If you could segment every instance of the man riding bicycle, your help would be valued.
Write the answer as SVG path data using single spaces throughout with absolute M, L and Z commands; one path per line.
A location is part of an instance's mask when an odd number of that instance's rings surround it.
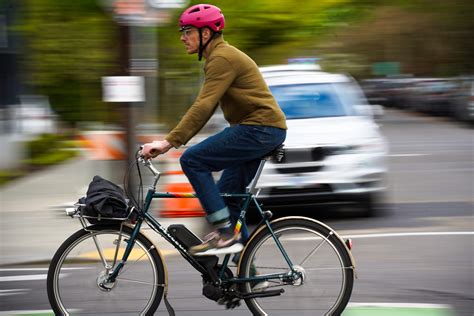
M 185 144 L 200 131 L 219 105 L 230 126 L 186 150 L 179 161 L 207 215 L 207 219 L 217 230 L 208 236 L 202 244 L 189 248 L 190 253 L 194 255 L 210 255 L 236 253 L 241 251 L 244 243 L 249 237 L 248 229 L 243 222 L 240 233 L 234 233 L 234 227 L 240 214 L 239 200 L 224 199 L 219 192 L 236 193 L 243 192 L 256 173 L 260 159 L 285 141 L 287 127 L 285 117 L 265 82 L 255 62 L 248 56 L 223 40 L 222 30 L 225 24 L 224 16 L 218 7 L 206 4 L 199 4 L 186 9 L 182 14 L 179 22 L 182 41 L 188 54 L 198 53 L 199 59 L 205 58 L 205 80 L 195 101 L 178 124 L 163 140 L 145 144 L 142 150 L 142 155 L 147 158 L 152 158 Z M 223 171 L 219 181 L 215 183 L 211 172 Z

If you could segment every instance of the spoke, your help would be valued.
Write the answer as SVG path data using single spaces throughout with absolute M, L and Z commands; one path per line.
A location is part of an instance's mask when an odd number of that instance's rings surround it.
M 328 241 L 328 237 L 334 233 L 331 231 L 328 236 L 324 237 L 324 239 L 308 254 L 302 261 L 299 265 L 302 267 L 311 256 L 315 254 L 318 249 L 322 246 L 325 241 Z
M 254 266 L 258 269 L 266 269 L 281 270 L 289 270 L 289 267 L 272 267 L 258 266 Z
M 318 271 L 322 270 L 320 271 L 327 270 L 344 270 L 351 269 L 352 271 L 353 267 L 337 267 L 335 268 L 304 268 L 305 271 Z
M 151 250 L 155 248 L 153 245 L 150 249 L 144 250 L 143 249 L 144 253 L 141 256 L 134 261 L 131 261 L 129 264 L 127 260 L 127 265 L 123 268 L 120 274 L 122 275 L 131 267 L 132 267 L 146 255 L 150 253 Z M 143 248 L 138 248 L 141 249 Z
M 138 280 L 129 279 L 121 277 L 116 279 L 126 282 L 133 283 L 149 285 L 155 286 L 164 287 L 167 285 L 165 284 L 158 284 L 151 282 L 142 281 Z

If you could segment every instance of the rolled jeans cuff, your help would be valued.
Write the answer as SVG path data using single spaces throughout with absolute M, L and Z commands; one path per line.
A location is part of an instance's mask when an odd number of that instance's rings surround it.
M 230 216 L 230 212 L 227 206 L 223 208 L 206 216 L 207 219 L 211 224 L 222 221 L 229 218 Z

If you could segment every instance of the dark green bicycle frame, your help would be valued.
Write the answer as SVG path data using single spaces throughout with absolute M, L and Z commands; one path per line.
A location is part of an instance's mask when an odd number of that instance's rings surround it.
M 190 193 L 178 194 L 160 192 L 156 192 L 154 188 L 149 188 L 145 200 L 141 213 L 136 223 L 129 241 L 121 261 L 108 278 L 113 281 L 118 275 L 128 258 L 133 248 L 136 237 L 140 231 L 143 220 L 146 220 L 152 229 L 159 234 L 179 251 L 179 252 L 194 268 L 205 276 L 210 277 L 209 273 L 205 267 L 189 253 L 183 245 L 171 235 L 168 232 L 165 227 L 160 224 L 149 212 L 150 205 L 153 199 L 174 198 L 195 198 L 196 196 Z M 223 283 L 241 283 L 253 281 L 261 281 L 275 279 L 292 281 L 294 275 L 299 273 L 293 269 L 291 260 L 284 249 L 278 238 L 274 233 L 267 218 L 265 218 L 264 213 L 253 193 L 240 194 L 226 193 L 222 193 L 221 196 L 225 197 L 242 198 L 243 204 L 238 221 L 245 222 L 245 215 L 252 201 L 262 218 L 263 223 L 269 231 L 288 265 L 292 273 L 282 273 L 270 274 L 262 276 L 255 276 L 247 278 L 241 278 L 235 277 L 231 279 L 226 279 L 222 280 L 230 258 L 230 254 L 226 255 L 224 259 L 219 273 L 219 277 Z

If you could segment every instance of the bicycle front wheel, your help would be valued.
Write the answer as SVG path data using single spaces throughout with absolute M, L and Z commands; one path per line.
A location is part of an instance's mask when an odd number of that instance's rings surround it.
M 60 247 L 52 259 L 48 272 L 47 283 L 48 296 L 52 309 L 56 315 L 151 315 L 158 308 L 163 294 L 165 283 L 165 273 L 162 260 L 153 244 L 143 235 L 139 233 L 129 258 L 114 282 L 107 281 L 107 277 L 119 263 L 131 237 L 132 229 L 126 226 L 103 226 L 95 225 L 78 231 L 66 240 Z
M 245 300 L 248 307 L 254 315 L 340 315 L 349 301 L 353 286 L 354 268 L 348 249 L 331 228 L 315 220 L 299 217 L 277 219 L 270 224 L 275 236 L 274 238 L 267 227 L 262 226 L 250 240 L 244 251 L 239 267 L 239 277 L 244 278 L 256 276 L 260 277 L 278 274 L 291 276 L 292 270 L 300 273 L 298 278 L 291 280 L 274 278 L 259 282 L 255 281 L 243 283 L 241 291 L 247 294 L 281 289 L 285 291 L 279 296 L 250 298 Z M 288 257 L 284 255 L 275 239 L 277 239 Z

